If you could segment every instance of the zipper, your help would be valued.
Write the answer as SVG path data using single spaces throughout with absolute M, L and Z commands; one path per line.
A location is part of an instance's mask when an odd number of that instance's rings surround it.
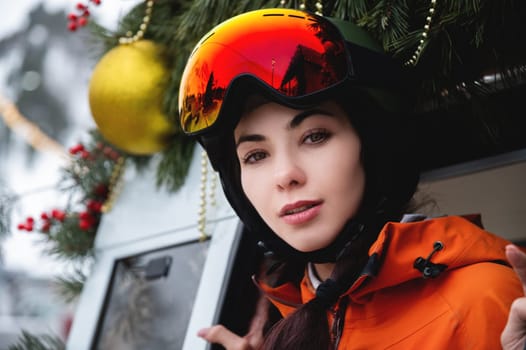
M 342 336 L 344 326 L 346 310 L 350 299 L 349 294 L 356 290 L 370 277 L 376 275 L 378 267 L 378 261 L 379 253 L 374 253 L 370 256 L 366 265 L 357 279 L 353 283 L 349 289 L 340 299 L 336 306 L 330 310 L 333 316 L 333 321 L 331 327 L 331 342 L 335 350 L 337 350 Z
M 344 324 L 345 320 L 345 315 L 348 303 L 348 296 L 343 296 L 345 297 L 341 298 L 337 306 L 337 307 L 330 309 L 333 316 L 333 320 L 331 328 L 331 342 L 335 350 L 338 349 L 339 344 L 343 331 Z

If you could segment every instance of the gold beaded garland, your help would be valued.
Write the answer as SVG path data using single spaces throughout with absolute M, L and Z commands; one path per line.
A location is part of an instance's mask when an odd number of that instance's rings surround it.
M 317 0 L 315 4 L 316 11 L 315 12 L 316 15 L 323 16 L 323 3 L 321 0 Z M 303 11 L 305 11 L 307 7 L 306 2 L 306 0 L 302 0 L 300 4 L 299 5 L 299 9 Z M 287 2 L 286 0 L 280 0 L 280 7 L 285 7 L 285 6 Z
M 210 237 L 206 232 L 206 217 L 207 197 L 206 193 L 207 187 L 208 161 L 207 155 L 205 151 L 202 151 L 201 156 L 201 173 L 200 196 L 200 201 L 198 213 L 198 228 L 200 236 L 199 239 L 201 242 L 206 240 Z
M 154 0 L 147 0 L 146 3 L 145 14 L 139 27 L 138 31 L 134 34 L 131 32 L 127 32 L 125 37 L 119 38 L 119 44 L 130 44 L 142 39 L 147 29 L 151 19 L 151 13 L 152 15 Z
M 216 199 L 215 195 L 217 184 L 217 175 L 214 173 L 210 179 L 210 190 L 208 195 L 209 203 L 207 200 L 207 185 L 209 181 L 208 172 L 208 159 L 206 151 L 202 151 L 201 156 L 201 173 L 200 196 L 200 201 L 198 213 L 198 228 L 200 236 L 199 240 L 202 242 L 206 240 L 211 236 L 206 233 L 206 211 L 208 205 L 212 206 L 216 206 Z
M 411 58 L 405 62 L 405 65 L 416 65 L 419 59 L 424 47 L 424 45 L 428 37 L 430 26 L 435 10 L 436 4 L 436 0 L 431 0 L 430 7 L 428 11 L 428 16 L 426 17 L 426 21 L 423 32 L 422 32 L 420 41 L 418 46 Z
M 0 93 L 0 118 L 2 118 L 6 126 L 18 134 L 37 151 L 45 151 L 53 153 L 64 159 L 68 159 L 69 155 L 63 146 L 43 132 L 39 127 L 24 116 L 13 102 L 12 102 Z
M 215 206 L 216 204 L 216 199 L 215 195 L 217 184 L 217 175 L 214 173 L 211 179 L 209 195 L 210 204 L 211 206 Z
M 315 4 L 316 9 L 315 14 L 320 15 L 318 16 L 323 16 L 323 4 L 321 0 L 317 0 Z
M 103 204 L 101 208 L 101 212 L 106 213 L 110 211 L 113 207 L 115 201 L 121 191 L 123 182 L 122 179 L 125 167 L 126 157 L 122 156 L 118 158 L 118 159 L 115 165 L 110 178 L 108 189 L 109 193 L 107 199 Z

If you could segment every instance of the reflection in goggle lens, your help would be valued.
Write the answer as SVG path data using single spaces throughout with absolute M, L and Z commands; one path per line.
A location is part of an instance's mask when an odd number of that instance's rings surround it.
M 241 76 L 249 75 L 264 83 L 268 88 L 287 97 L 300 97 L 321 91 L 344 80 L 349 72 L 344 40 L 336 27 L 331 24 L 328 20 L 296 10 L 273 9 L 253 11 L 233 18 L 218 26 L 199 42 L 189 59 L 182 77 L 179 95 L 179 107 L 181 126 L 186 133 L 193 134 L 205 130 L 216 122 L 226 93 L 233 80 Z

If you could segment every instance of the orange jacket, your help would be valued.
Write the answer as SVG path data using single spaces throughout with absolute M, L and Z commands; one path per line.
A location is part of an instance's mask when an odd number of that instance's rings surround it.
M 338 306 L 344 298 L 347 303 L 338 349 L 434 349 L 500 349 L 500 334 L 505 324 L 512 301 L 523 294 L 521 285 L 513 270 L 505 262 L 504 246 L 509 242 L 482 229 L 463 218 L 453 216 L 409 223 L 388 223 L 383 229 L 369 251 L 370 260 L 377 268 L 364 273 L 340 299 Z M 314 297 L 314 290 L 306 276 L 299 287 L 287 283 L 276 288 L 262 287 L 284 317 L 295 309 L 294 304 L 304 303 Z M 439 267 L 444 265 L 445 270 L 433 278 L 424 278 L 422 271 L 414 267 L 415 261 L 420 256 L 420 265 L 424 265 L 436 241 L 442 242 L 444 248 L 431 255 L 429 266 Z M 333 322 L 333 313 L 328 312 L 329 322 Z

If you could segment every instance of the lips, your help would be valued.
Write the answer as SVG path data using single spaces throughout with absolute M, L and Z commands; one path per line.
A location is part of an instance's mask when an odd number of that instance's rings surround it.
M 308 204 L 310 205 L 306 205 L 294 208 L 293 209 L 287 210 L 284 213 L 284 215 L 289 215 L 298 213 L 306 210 L 311 208 L 315 206 L 314 204 Z
M 322 202 L 320 201 L 299 201 L 294 203 L 285 205 L 279 212 L 279 216 L 283 216 L 295 214 L 304 211 L 313 207 L 320 204 Z
M 286 223 L 296 225 L 305 223 L 311 220 L 317 216 L 321 208 L 323 201 L 299 201 L 294 203 L 286 205 L 280 210 L 279 215 Z

